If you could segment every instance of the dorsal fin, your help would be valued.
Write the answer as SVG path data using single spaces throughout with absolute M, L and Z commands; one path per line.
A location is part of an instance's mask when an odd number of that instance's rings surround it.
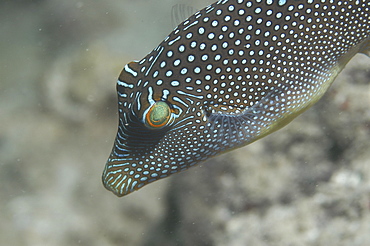
M 173 28 L 174 28 L 190 16 L 195 13 L 196 9 L 192 7 L 185 4 L 177 4 L 173 6 L 172 5 L 171 14 L 171 20 Z

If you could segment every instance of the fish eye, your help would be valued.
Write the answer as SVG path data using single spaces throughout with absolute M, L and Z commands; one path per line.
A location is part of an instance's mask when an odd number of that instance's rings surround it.
M 168 125 L 170 121 L 172 112 L 170 107 L 167 103 L 162 101 L 158 101 L 151 105 L 148 109 L 145 115 L 145 123 L 147 127 L 154 129 L 158 129 L 163 128 L 163 127 Z

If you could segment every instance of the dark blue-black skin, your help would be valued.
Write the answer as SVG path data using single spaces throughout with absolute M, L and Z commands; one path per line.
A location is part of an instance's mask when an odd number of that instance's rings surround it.
M 103 174 L 103 185 L 118 196 L 123 196 L 149 183 L 186 169 L 216 155 L 248 144 L 279 129 L 316 102 L 324 93 L 348 61 L 358 52 L 370 55 L 370 0 L 224 0 L 215 3 L 194 14 L 178 26 L 164 41 L 142 60 L 126 64 L 117 83 L 119 106 L 119 127 L 114 145 Z

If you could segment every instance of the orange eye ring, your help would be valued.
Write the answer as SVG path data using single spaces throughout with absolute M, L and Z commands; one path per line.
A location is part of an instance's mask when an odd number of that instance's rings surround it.
M 158 101 L 150 106 L 145 116 L 145 124 L 149 127 L 155 129 L 159 129 L 167 125 L 171 118 L 171 109 L 167 103 L 162 101 Z

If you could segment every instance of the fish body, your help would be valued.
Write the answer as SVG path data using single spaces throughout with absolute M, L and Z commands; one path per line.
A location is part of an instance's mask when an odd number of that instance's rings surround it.
M 370 2 L 366 0 L 221 0 L 197 12 L 174 29 L 154 50 L 141 60 L 129 63 L 123 68 L 117 83 L 119 114 L 119 127 L 113 148 L 103 173 L 103 184 L 118 196 L 126 195 L 149 183 L 186 169 L 216 155 L 251 143 L 281 128 L 320 99 L 349 60 L 358 52 L 370 55 Z

